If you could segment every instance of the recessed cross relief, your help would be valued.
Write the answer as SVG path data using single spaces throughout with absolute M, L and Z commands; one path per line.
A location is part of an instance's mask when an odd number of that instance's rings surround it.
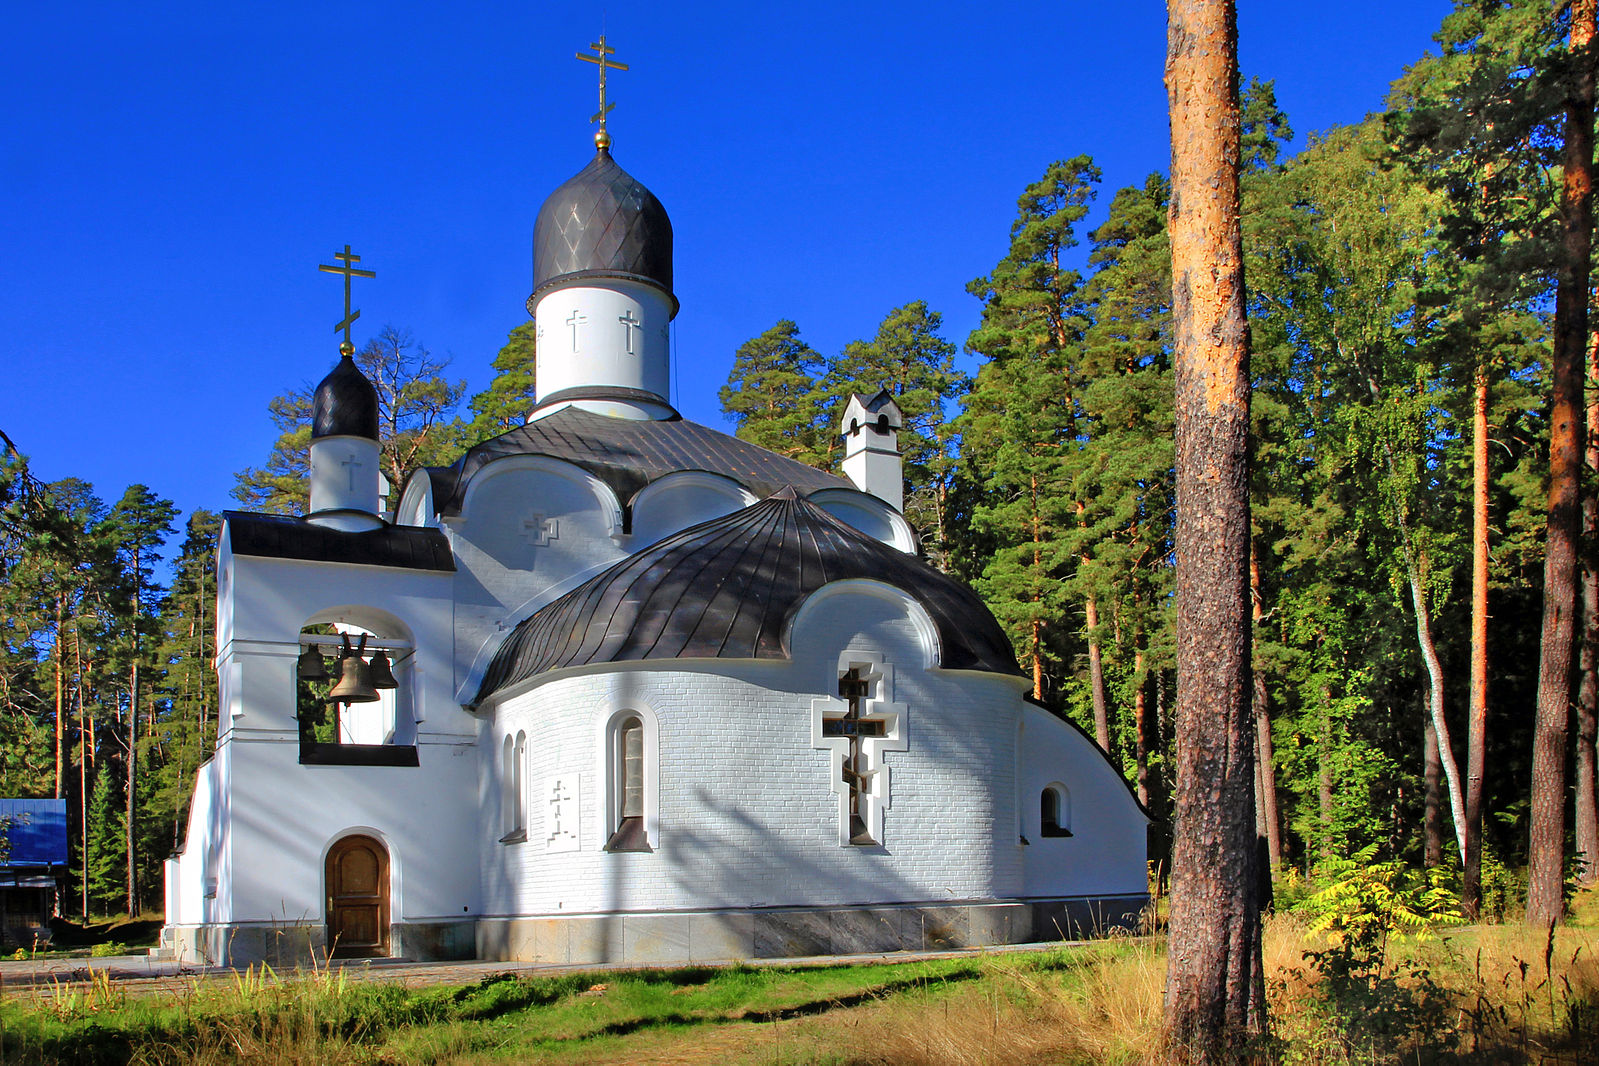
M 633 312 L 630 308 L 624 315 L 618 317 L 618 321 L 624 326 L 625 342 L 625 350 L 627 354 L 632 355 L 638 354 L 635 350 L 634 331 L 643 325 L 642 321 L 634 316 Z
M 570 316 L 565 320 L 565 324 L 571 327 L 572 334 L 571 341 L 571 349 L 574 354 L 579 353 L 579 328 L 587 321 L 587 317 L 581 310 L 574 310 Z
M 889 801 L 889 768 L 882 762 L 885 751 L 906 751 L 904 705 L 891 702 L 893 667 L 881 662 L 854 662 L 842 671 L 838 683 L 838 697 L 813 700 L 813 744 L 830 750 L 834 776 L 831 789 L 839 797 L 841 845 L 875 845 L 882 842 L 883 812 Z
M 885 721 L 881 718 L 862 715 L 861 703 L 870 695 L 870 682 L 861 675 L 860 667 L 853 667 L 840 678 L 839 694 L 846 702 L 847 708 L 842 715 L 824 717 L 822 732 L 825 737 L 842 737 L 847 739 L 848 749 L 843 764 L 842 779 L 848 791 L 850 844 L 876 844 L 862 816 L 862 790 L 869 787 L 869 772 L 863 758 L 860 738 L 885 736 Z
M 521 521 L 521 536 L 531 545 L 537 547 L 547 546 L 553 540 L 558 538 L 558 519 L 549 518 L 540 513 L 533 513 Z

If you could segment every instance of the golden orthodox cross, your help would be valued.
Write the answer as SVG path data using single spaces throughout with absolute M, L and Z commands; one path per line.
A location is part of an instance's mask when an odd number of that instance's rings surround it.
M 589 121 L 599 123 L 599 130 L 596 135 L 596 144 L 602 148 L 608 148 L 610 139 L 606 126 L 606 117 L 609 111 L 614 108 L 614 104 L 606 101 L 607 70 L 629 70 L 628 65 L 608 59 L 616 51 L 606 44 L 606 38 L 603 33 L 598 41 L 589 45 L 597 54 L 577 53 L 575 58 L 599 65 L 599 110 Z
M 360 310 L 351 311 L 351 283 L 353 277 L 375 278 L 375 271 L 356 269 L 353 264 L 360 262 L 361 256 L 352 254 L 350 245 L 346 244 L 342 253 L 335 253 L 334 259 L 341 261 L 339 266 L 319 265 L 319 271 L 344 275 L 344 319 L 335 325 L 335 332 L 342 330 L 345 336 L 340 348 L 341 354 L 352 355 L 354 350 L 350 334 L 350 326 L 360 317 Z

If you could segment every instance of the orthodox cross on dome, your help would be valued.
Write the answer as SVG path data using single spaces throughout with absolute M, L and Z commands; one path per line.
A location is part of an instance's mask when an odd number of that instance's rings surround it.
M 344 319 L 335 325 L 335 332 L 342 330 L 345 336 L 339 348 L 342 354 L 351 355 L 355 352 L 350 333 L 350 327 L 360 314 L 359 310 L 351 311 L 351 285 L 353 277 L 375 278 L 375 272 L 353 267 L 362 258 L 358 255 L 352 254 L 350 245 L 346 244 L 342 253 L 335 253 L 334 259 L 341 261 L 339 266 L 319 265 L 319 271 L 344 275 Z
M 595 136 L 596 146 L 601 149 L 608 149 L 611 142 L 607 129 L 607 116 L 609 111 L 614 108 L 614 103 L 607 103 L 607 70 L 627 71 L 629 67 L 625 64 L 613 61 L 609 58 L 616 51 L 607 45 L 605 36 L 602 32 L 598 42 L 591 43 L 590 47 L 596 54 L 576 53 L 576 59 L 596 64 L 599 68 L 599 111 L 589 120 L 600 124 Z
M 634 339 L 634 330 L 642 327 L 643 322 L 634 315 L 632 309 L 628 309 L 624 315 L 618 316 L 618 320 L 624 327 L 627 354 L 631 355 L 635 354 Z

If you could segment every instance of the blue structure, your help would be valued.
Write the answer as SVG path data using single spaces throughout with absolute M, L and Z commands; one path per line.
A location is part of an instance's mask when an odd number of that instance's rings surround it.
M 56 912 L 60 881 L 66 874 L 69 858 L 65 799 L 0 799 L 0 874 L 0 941 L 25 947 L 49 941 L 49 920 Z

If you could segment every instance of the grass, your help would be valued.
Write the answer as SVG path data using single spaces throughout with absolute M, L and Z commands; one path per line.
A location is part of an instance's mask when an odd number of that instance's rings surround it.
M 487 1064 L 491 1063 L 874 1064 L 901 1066 L 1160 1062 L 1165 956 L 1154 938 L 948 960 L 805 968 L 694 968 L 538 977 L 501 975 L 460 987 L 415 988 L 352 980 L 336 969 L 285 978 L 260 968 L 227 979 L 189 982 L 177 993 L 133 995 L 109 980 L 16 994 L 0 1003 L 0 1063 Z M 1599 1063 L 1599 927 L 1590 924 L 1592 898 L 1573 924 L 1547 938 L 1515 925 L 1456 928 L 1430 938 L 1388 942 L 1375 960 L 1288 917 L 1272 918 L 1265 941 L 1273 1033 L 1260 1058 L 1281 1063 Z

